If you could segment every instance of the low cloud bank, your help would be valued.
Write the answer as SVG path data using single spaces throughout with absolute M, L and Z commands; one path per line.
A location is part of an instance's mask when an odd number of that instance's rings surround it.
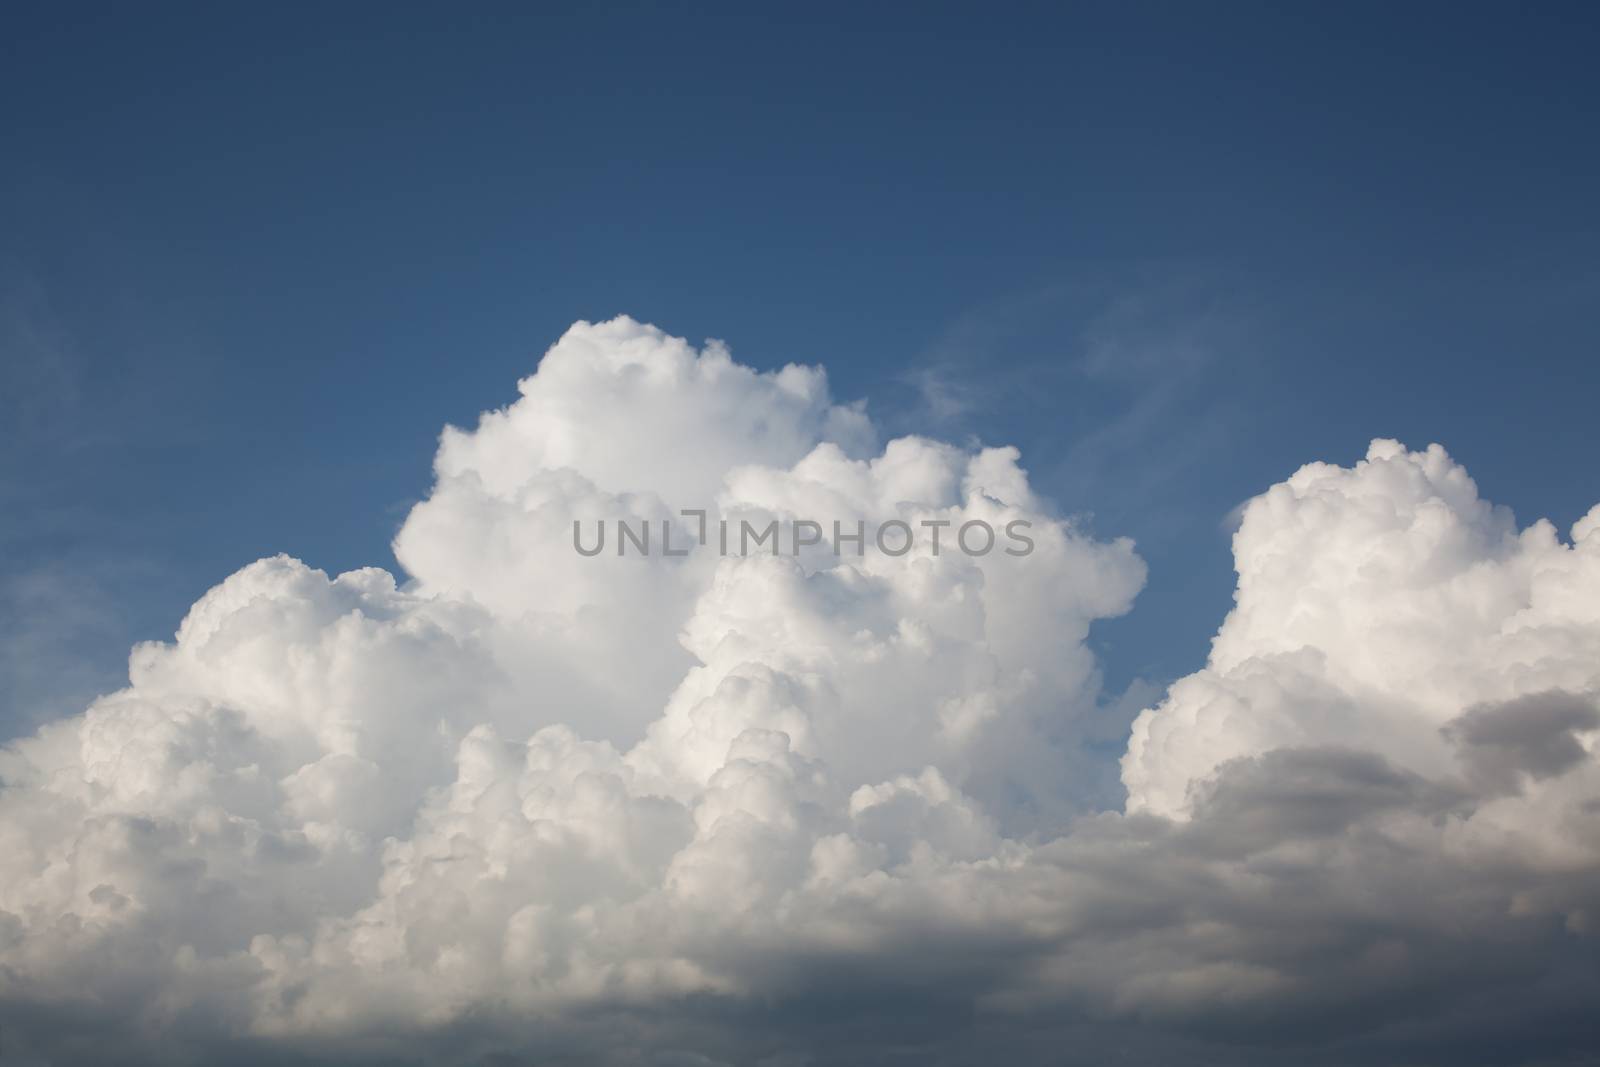
M 172 642 L 135 648 L 128 686 L 0 754 L 0 1055 L 10 1062 L 263 1061 L 754 1063 L 1041 1061 L 1332 1062 L 1575 1062 L 1593 1048 L 1600 888 L 1600 506 L 1563 537 L 1543 520 L 1520 530 L 1444 452 L 1378 441 L 1354 468 L 1312 463 L 1246 505 L 1234 545 L 1240 587 L 1206 664 L 1136 719 L 1119 772 L 1094 751 L 1105 711 L 1086 636 L 1093 621 L 1129 611 L 1145 573 L 1130 541 L 1096 541 L 1034 496 L 1014 448 L 965 449 L 913 436 L 880 444 L 863 407 L 833 403 L 822 370 L 791 366 L 767 375 L 624 318 L 569 329 L 507 407 L 441 437 L 433 493 L 409 515 L 394 544 L 408 580 L 372 568 L 331 577 L 284 556 L 249 564 L 196 602 Z M 572 545 L 573 522 L 681 523 L 684 505 L 737 521 L 1029 523 L 1030 554 L 816 552 L 581 557 Z

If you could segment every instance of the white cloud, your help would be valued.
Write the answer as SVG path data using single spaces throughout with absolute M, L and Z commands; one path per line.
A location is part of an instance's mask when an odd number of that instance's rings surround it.
M 1261 1020 L 1390 1019 L 1384 995 L 1459 1006 L 1500 982 L 1546 979 L 1592 926 L 1600 844 L 1593 749 L 1600 627 L 1600 509 L 1565 544 L 1540 523 L 1520 533 L 1439 449 L 1415 455 L 1384 441 L 1354 470 L 1314 464 L 1248 505 L 1236 539 L 1241 592 L 1207 665 L 1138 719 L 1123 767 L 1129 811 L 1095 811 L 1098 678 L 1084 642 L 1093 621 L 1128 610 L 1145 572 L 1129 542 L 1098 542 L 1047 512 L 1011 449 L 966 450 L 914 437 L 877 446 L 862 409 L 833 404 L 818 369 L 761 374 L 629 320 L 573 327 L 522 385 L 519 402 L 441 440 L 435 488 L 395 541 L 409 583 L 372 569 L 331 578 L 285 557 L 251 563 L 196 603 L 173 642 L 134 649 L 129 687 L 7 749 L 0 773 L 0 1007 L 13 1053 L 64 1061 L 101 1056 L 405 1057 L 466 1062 L 506 1048 L 584 1062 L 873 1061 L 904 1047 L 961 1061 L 963 1040 L 1030 1060 L 1038 1033 L 1093 1023 L 1128 1048 L 1127 1026 L 1285 1038 Z M 1033 554 L 863 554 L 579 558 L 570 542 L 572 519 L 673 518 L 678 508 L 706 506 L 715 518 L 1032 522 Z
M 1471 477 L 1438 446 L 1413 454 L 1394 441 L 1374 441 L 1365 460 L 1350 469 L 1315 462 L 1247 504 L 1233 542 L 1239 581 L 1236 605 L 1219 631 L 1206 669 L 1175 684 L 1165 702 L 1138 718 L 1123 766 L 1131 810 L 1178 814 L 1185 810 L 1188 785 L 1231 758 L 1289 745 L 1358 743 L 1422 773 L 1448 772 L 1453 750 L 1440 728 L 1474 704 L 1505 701 L 1552 689 L 1590 695 L 1600 690 L 1600 551 L 1588 518 L 1575 527 L 1569 544 L 1544 520 L 1519 531 L 1511 514 L 1480 499 Z

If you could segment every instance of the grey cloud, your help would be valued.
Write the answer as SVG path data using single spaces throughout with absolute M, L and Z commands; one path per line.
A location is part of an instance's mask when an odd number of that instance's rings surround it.
M 1526 781 L 1553 778 L 1574 769 L 1589 757 L 1578 736 L 1600 728 L 1600 710 L 1593 695 L 1551 690 L 1504 702 L 1475 706 L 1443 727 L 1443 735 L 1454 743 L 1471 779 L 1483 790 L 1499 793 L 1519 792 Z

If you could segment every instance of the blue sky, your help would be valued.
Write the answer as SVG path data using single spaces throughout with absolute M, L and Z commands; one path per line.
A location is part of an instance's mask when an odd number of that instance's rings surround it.
M 841 399 L 864 398 L 887 429 L 1019 445 L 1037 486 L 1103 536 L 1134 536 L 1152 572 L 1134 614 L 1095 630 L 1112 689 L 1197 667 L 1233 588 L 1226 517 L 1242 501 L 1311 459 L 1353 462 L 1373 435 L 1446 444 L 1492 499 L 1565 528 L 1595 500 L 1600 149 L 1594 136 L 1600 19 L 1585 5 L 1264 5 L 1012 6 L 981 20 L 962 7 L 478 7 L 470 11 L 353 4 L 329 9 L 84 6 L 11 12 L 0 50 L 0 444 L 0 577 L 7 641 L 0 729 L 7 737 L 119 680 L 131 640 L 168 637 L 194 597 L 244 563 L 283 550 L 331 572 L 391 560 L 388 543 L 410 503 L 426 493 L 438 428 L 514 399 L 514 383 L 571 321 L 627 313 L 695 341 L 715 335 L 755 366 L 823 362 Z

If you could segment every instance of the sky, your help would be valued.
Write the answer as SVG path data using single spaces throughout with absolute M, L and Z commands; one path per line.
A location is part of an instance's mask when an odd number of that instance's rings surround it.
M 841 834 L 905 880 L 911 838 L 955 865 L 1035 848 L 1016 876 L 1045 896 L 1046 867 L 1087 883 L 1168 876 L 1251 821 L 1228 814 L 1294 784 L 1340 782 L 1353 871 L 1382 852 L 1369 822 L 1405 810 L 1409 835 L 1461 796 L 1545 812 L 1583 803 L 1571 745 L 1588 754 L 1593 620 L 1543 583 L 1559 572 L 1582 601 L 1578 526 L 1600 498 L 1600 268 L 1598 15 L 1582 4 L 809 6 L 495 5 L 227 6 L 13 5 L 0 51 L 0 740 L 36 745 L 0 769 L 22 824 L 66 840 L 99 816 L 180 822 L 222 809 L 323 856 L 311 885 L 392 865 L 371 902 L 328 892 L 280 923 L 234 884 L 247 865 L 220 843 L 201 860 L 240 903 L 202 937 L 159 915 L 137 931 L 172 991 L 250 946 L 278 999 L 216 1010 L 261 1041 L 333 1041 L 285 989 L 368 1019 L 351 929 L 318 934 L 348 966 L 317 971 L 293 946 L 321 919 L 412 907 L 412 937 L 438 915 L 395 888 L 407 859 L 379 842 L 449 839 L 439 789 L 465 789 L 470 761 L 402 756 L 433 720 L 373 726 L 402 634 L 429 669 L 461 753 L 482 724 L 521 746 L 533 724 L 608 742 L 619 797 L 682 831 L 671 917 L 698 915 L 689 862 L 736 862 L 683 828 L 722 802 L 713 773 L 741 735 L 671 733 L 709 671 L 752 686 L 749 766 L 826 767 L 843 794 L 769 801 L 865 819 L 859 833 L 799 820 L 814 864 Z M 864 667 L 798 668 L 769 646 L 748 653 L 774 677 L 827 677 L 842 705 L 744 675 L 697 626 L 748 618 L 699 565 L 562 577 L 554 546 L 500 511 L 514 473 L 527 515 L 695 483 L 766 510 L 816 491 L 881 520 L 903 492 L 927 509 L 987 506 L 946 486 L 1000 477 L 1003 505 L 1067 532 L 1008 614 L 992 604 L 983 639 L 893 568 L 872 572 L 888 604 L 841 586 L 807 638 L 838 653 L 838 626 L 926 628 L 951 640 L 950 662 L 983 673 L 971 642 L 1001 650 L 988 689 L 936 670 L 916 698 L 941 708 L 936 752 L 911 727 L 910 697 Z M 1113 995 L 1080 974 L 1082 956 L 1021 953 L 1009 926 L 981 968 L 926 950 L 948 1003 L 1052 1004 L 1047 1025 L 965 1030 L 950 1047 L 1010 1047 L 1026 1062 L 1048 1036 L 1111 1018 L 1092 1041 L 1160 1057 L 1204 1008 L 1151 976 L 1195 945 L 1163 945 Z M 827 1041 L 802 1024 L 839 962 L 773 947 L 779 965 L 704 954 L 688 932 L 654 952 L 634 996 L 732 996 L 672 1034 L 687 1054 L 754 1063 L 743 1027 L 791 1031 L 806 1056 L 835 1038 L 870 1061 L 886 1036 L 844 1011 Z M 1418 995 L 1449 1010 L 1393 1023 L 1382 1053 L 1455 1046 L 1464 1004 L 1444 976 L 1469 950 L 1426 926 L 1420 904 L 1391 942 L 1355 945 L 1340 928 L 1275 975 L 1244 928 L 1233 956 L 1196 965 L 1194 987 L 1227 970 L 1235 1005 L 1295 985 L 1320 1026 L 1378 1011 L 1349 996 L 1373 961 L 1408 952 Z M 151 754 L 146 777 L 196 809 L 176 814 L 125 782 L 70 815 L 34 783 L 64 759 L 49 729 L 121 689 L 122 729 L 211 730 L 173 743 L 282 773 L 273 817 Z M 1592 975 L 1593 952 L 1508 932 L 1501 960 L 1518 981 Z M 1154 840 L 1145 823 L 1067 835 L 1071 820 L 1104 812 L 1171 822 L 1159 872 L 1121 868 L 1111 836 Z M 333 606 L 356 605 L 387 629 L 325 677 L 279 646 L 347 640 Z M 866 462 L 907 434 L 951 448 L 897 453 L 925 482 L 803 466 L 814 445 Z M 38 948 L 28 1017 L 92 952 Z M 1528 876 L 1575 929 L 1593 876 L 1579 863 L 1573 886 Z M 1526 1011 L 1559 1057 L 1572 1020 L 1559 997 Z M 1319 747 L 1371 734 L 1394 766 L 1342 763 Z M 390 800 L 350 787 L 334 756 L 396 776 Z M 656 870 L 629 838 L 590 888 Z M 740 412 L 787 429 L 747 482 L 724 482 L 766 444 Z M 613 377 L 541 370 L 545 352 L 589 352 Z M 322 715 L 368 724 L 308 742 L 282 724 Z M 219 652 L 203 606 L 261 628 Z M 791 363 L 827 369 L 797 400 L 766 375 Z M 766 603 L 807 618 L 808 595 L 764 574 Z M 136 901 L 137 888 L 82 873 L 84 899 Z M 664 1024 L 605 1002 L 624 1034 L 655 1035 Z M 819 934 L 799 919 L 750 943 L 793 946 Z M 865 412 L 872 442 L 839 435 L 834 410 Z M 1262 1028 L 1245 1012 L 1202 1040 L 1227 1043 Z M 578 993 L 541 986 L 523 1006 L 569 1009 Z M 852 745 L 834 717 L 885 707 Z M 397 575 L 394 589 L 331 578 L 369 566 Z M 527 1035 L 510 1025 L 462 1046 L 517 1048 Z M 680 471 L 666 476 L 632 436 L 642 426 Z M 1460 854 L 1428 855 L 1415 884 L 1444 879 Z M 513 711 L 547 685 L 570 710 Z M 297 696 L 272 696 L 272 674 L 305 668 Z M 893 984 L 906 1020 L 929 1018 L 914 988 Z M 1526 623 L 1550 645 L 1489 646 Z M 855 753 L 868 738 L 906 755 L 883 764 Z M 283 603 L 279 623 L 249 614 L 249 595 Z M 885 829 L 873 810 L 939 810 Z M 0 909 L 43 924 L 21 888 Z M 560 465 L 593 483 L 583 491 L 546 481 Z M 593 935 L 614 946 L 647 909 Z M 47 898 L 49 864 L 15 874 Z M 562 1054 L 601 1047 L 576 1023 Z M 562 425 L 590 451 L 567 452 L 545 426 Z M 680 377 L 654 394 L 633 381 L 666 370 Z M 711 376 L 720 342 L 744 370 Z M 175 943 L 197 946 L 202 964 L 172 965 Z M 479 416 L 517 402 L 504 433 Z M 865 860 L 839 843 L 837 880 Z M 661 413 L 708 412 L 716 432 Z M 1516 533 L 1547 517 L 1555 543 Z M 901 945 L 882 973 L 914 972 Z M 450 989 L 477 1005 L 481 975 Z M 24 1052 L 57 1047 L 41 1023 Z M 1272 823 L 1287 842 L 1324 831 Z M 192 1049 L 233 1039 L 200 1026 Z M 775 1005 L 765 1020 L 730 989 Z
M 167 638 L 188 602 L 245 560 L 283 550 L 331 571 L 380 561 L 407 505 L 423 495 L 437 430 L 513 399 L 511 385 L 570 322 L 625 313 L 691 339 L 724 338 L 752 366 L 824 362 L 838 392 L 901 429 L 933 414 L 943 436 L 1019 445 L 1043 491 L 1105 532 L 1134 537 L 1155 567 L 1141 614 L 1099 635 L 1114 680 L 1169 680 L 1203 659 L 1205 625 L 1228 598 L 1226 515 L 1309 457 L 1354 459 L 1374 435 L 1448 446 L 1518 514 L 1571 523 L 1593 487 L 1596 269 L 1600 152 L 1593 137 L 1595 18 L 1583 6 L 1351 5 L 1319 11 L 1244 4 L 1219 12 L 1179 5 L 1010 7 L 988 19 L 956 6 L 894 11 L 484 5 L 466 13 L 403 5 L 292 13 L 168 5 L 15 8 L 6 37 L 3 188 L 4 506 L 2 562 L 8 597 L 25 605 L 43 583 L 73 605 L 32 641 L 3 720 L 12 734 L 119 676 L 129 639 Z

